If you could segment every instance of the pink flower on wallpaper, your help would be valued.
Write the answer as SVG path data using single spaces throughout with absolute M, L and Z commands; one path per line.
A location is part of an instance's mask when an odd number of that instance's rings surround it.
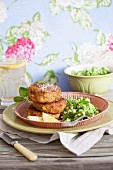
M 32 58 L 33 56 L 34 58 L 35 52 L 35 46 L 33 42 L 29 39 L 23 38 L 21 38 L 17 40 L 16 44 L 13 45 L 9 47 L 8 48 L 6 51 L 6 57 L 9 58 L 14 58 L 16 56 L 18 58 L 26 58 L 27 62 L 30 62 Z
M 107 44 L 110 50 L 113 51 L 113 35 L 109 35 L 108 39 L 108 43 Z

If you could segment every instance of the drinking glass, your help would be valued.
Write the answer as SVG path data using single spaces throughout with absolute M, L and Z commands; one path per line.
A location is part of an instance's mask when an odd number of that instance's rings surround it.
M 19 88 L 20 86 L 24 86 L 25 82 L 26 65 L 26 60 L 22 58 L 22 59 L 17 58 L 11 59 L 7 59 L 8 58 L 4 59 L 0 59 L 0 99 L 5 98 L 12 98 L 18 95 L 19 93 Z

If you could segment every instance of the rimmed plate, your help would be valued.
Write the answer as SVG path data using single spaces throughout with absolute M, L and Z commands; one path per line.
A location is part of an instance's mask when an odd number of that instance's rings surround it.
M 57 131 L 72 133 L 82 132 L 96 129 L 106 125 L 112 122 L 113 122 L 113 102 L 109 101 L 109 108 L 103 117 L 95 122 L 82 126 L 71 128 L 54 129 L 50 128 L 41 128 L 33 126 L 24 122 L 15 114 L 15 110 L 16 104 L 11 105 L 4 110 L 3 113 L 3 121 L 8 125 L 16 129 L 23 131 L 32 133 L 47 134 L 52 134 Z
M 97 107 L 100 111 L 100 113 L 94 116 L 84 120 L 79 121 L 76 125 L 76 127 L 87 125 L 96 121 L 100 119 L 105 113 L 108 108 L 108 104 L 109 105 L 107 101 L 103 98 L 98 96 L 88 94 L 77 92 L 62 92 L 63 97 L 65 98 L 69 98 L 71 96 L 74 98 L 72 99 L 77 99 L 79 97 L 90 98 L 91 103 Z M 19 103 L 16 107 L 15 111 L 16 115 L 20 118 L 25 122 L 35 126 L 37 127 L 48 128 L 62 128 L 67 127 L 65 123 L 66 122 L 40 122 L 27 119 L 27 112 L 28 108 L 30 105 L 29 103 L 24 101 L 24 102 Z M 69 126 L 68 128 L 70 128 Z

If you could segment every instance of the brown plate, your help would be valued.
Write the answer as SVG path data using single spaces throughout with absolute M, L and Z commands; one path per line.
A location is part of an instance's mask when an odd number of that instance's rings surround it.
M 91 103 L 96 106 L 99 110 L 100 110 L 102 111 L 98 114 L 94 116 L 84 120 L 79 121 L 76 125 L 76 127 L 83 126 L 94 122 L 100 119 L 105 114 L 107 110 L 109 105 L 107 101 L 103 98 L 98 96 L 92 95 L 76 92 L 64 92 L 62 93 L 64 98 L 69 98 L 71 96 L 74 98 L 72 99 L 76 99 L 81 96 L 85 98 L 90 98 Z M 27 118 L 27 110 L 30 105 L 30 103 L 24 101 L 24 102 L 19 103 L 16 107 L 15 112 L 17 116 L 25 122 L 34 126 L 44 128 L 62 128 L 66 127 L 65 124 L 65 122 L 40 122 L 29 120 Z
M 11 127 L 25 132 L 41 134 L 54 134 L 56 132 L 61 131 L 59 132 L 71 133 L 75 133 L 88 131 L 96 129 L 107 125 L 113 122 L 113 102 L 109 101 L 108 100 L 109 104 L 109 107 L 107 111 L 104 115 L 103 117 L 98 120 L 94 122 L 83 126 L 68 128 L 43 128 L 34 126 L 29 124 L 25 122 L 21 119 L 15 114 L 15 109 L 17 105 L 18 104 L 13 104 L 7 107 L 3 112 L 2 117 L 4 122 Z

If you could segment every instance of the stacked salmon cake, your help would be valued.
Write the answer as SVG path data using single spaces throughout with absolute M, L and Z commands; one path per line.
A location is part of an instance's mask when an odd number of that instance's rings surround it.
M 28 89 L 28 94 L 29 98 L 32 102 L 32 103 L 28 109 L 28 116 L 37 116 L 42 117 L 42 113 L 44 112 L 52 116 L 57 119 L 59 119 L 61 113 L 64 109 L 66 106 L 66 102 L 64 98 L 62 96 L 62 92 L 59 86 L 52 84 L 44 84 L 34 83 L 36 84 L 32 84 Z

